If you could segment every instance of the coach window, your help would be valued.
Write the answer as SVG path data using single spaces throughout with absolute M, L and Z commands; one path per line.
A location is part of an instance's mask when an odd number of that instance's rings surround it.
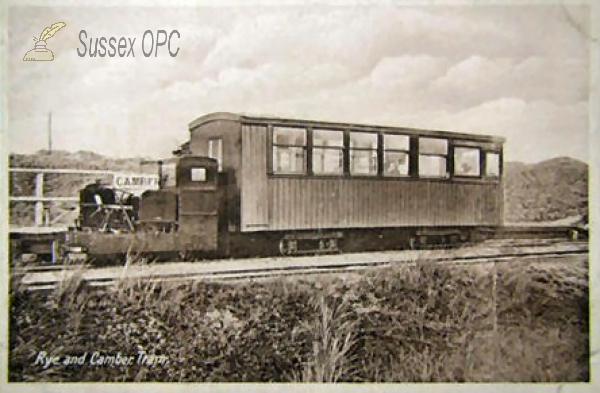
M 273 126 L 273 172 L 280 174 L 306 174 L 306 129 L 302 128 Z
M 378 170 L 377 165 L 378 160 L 377 159 L 378 135 L 374 133 L 358 132 L 350 132 L 350 173 L 354 175 L 377 175 Z
M 423 177 L 444 178 L 448 177 L 447 165 L 448 143 L 446 139 L 432 138 L 419 138 L 419 176 Z
M 208 142 L 208 156 L 218 161 L 218 169 L 220 173 L 222 170 L 222 159 L 223 155 L 222 146 L 222 140 L 223 139 L 220 138 L 216 139 L 210 139 Z
M 487 177 L 500 177 L 500 154 L 496 152 L 486 152 L 486 167 L 485 169 Z
M 454 176 L 479 177 L 481 173 L 480 166 L 480 148 L 464 147 L 460 147 L 456 146 L 454 149 Z
M 343 173 L 343 159 L 344 145 L 343 140 L 344 138 L 343 131 L 313 129 L 313 142 L 312 169 L 314 174 L 335 175 Z
M 384 176 L 409 176 L 409 164 L 410 138 L 406 135 L 398 135 L 386 134 L 384 137 Z

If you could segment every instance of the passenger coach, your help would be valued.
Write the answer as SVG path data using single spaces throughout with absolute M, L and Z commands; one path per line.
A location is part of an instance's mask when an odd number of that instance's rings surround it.
M 247 116 L 228 113 L 214 113 L 199 118 L 190 123 L 190 139 L 178 153 L 182 155 L 208 156 L 218 162 L 218 187 L 224 200 L 219 205 L 219 248 L 222 253 L 253 253 L 252 249 L 276 247 L 283 253 L 364 249 L 380 249 L 405 244 L 412 247 L 433 243 L 454 243 L 471 240 L 503 224 L 503 198 L 502 171 L 504 139 L 499 137 L 392 127 Z

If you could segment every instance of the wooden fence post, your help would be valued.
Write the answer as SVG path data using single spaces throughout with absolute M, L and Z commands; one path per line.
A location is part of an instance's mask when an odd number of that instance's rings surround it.
M 497 304 L 498 300 L 497 287 L 497 262 L 493 260 L 493 267 L 492 296 L 493 328 L 493 367 L 494 373 L 492 382 L 498 382 L 498 374 L 496 374 L 498 369 L 498 358 L 499 352 L 501 348 L 499 348 L 498 329 L 498 308 Z
M 42 226 L 44 221 L 44 203 L 41 199 L 35 202 L 35 226 Z M 35 194 L 36 198 L 43 198 L 44 192 L 44 176 L 43 172 L 37 172 L 35 179 Z

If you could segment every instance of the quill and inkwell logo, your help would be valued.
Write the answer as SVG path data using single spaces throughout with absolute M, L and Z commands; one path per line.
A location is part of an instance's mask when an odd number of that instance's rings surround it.
M 34 49 L 31 50 L 26 53 L 22 61 L 54 61 L 54 56 L 52 51 L 46 48 L 47 40 L 54 36 L 54 34 L 65 26 L 66 24 L 62 22 L 58 22 L 49 27 L 46 27 L 42 33 L 39 38 L 34 37 L 34 41 L 36 41 Z

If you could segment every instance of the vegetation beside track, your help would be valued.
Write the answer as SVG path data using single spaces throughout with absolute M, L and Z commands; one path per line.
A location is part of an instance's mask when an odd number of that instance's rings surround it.
M 497 381 L 587 381 L 589 377 L 589 346 L 587 265 L 563 263 L 534 263 L 467 266 L 447 266 L 422 262 L 414 266 L 397 266 L 354 275 L 244 283 L 150 283 L 142 281 L 125 281 L 108 288 L 88 288 L 77 277 L 63 283 L 51 293 L 29 292 L 19 287 L 18 278 L 12 277 L 11 302 L 9 380 L 14 381 L 191 381 L 199 382 L 238 381 L 330 382 Z M 118 355 L 134 359 L 130 365 L 98 364 L 100 357 L 114 357 Z M 39 361 L 42 351 L 47 359 L 58 356 L 58 362 L 45 368 Z M 63 365 L 68 355 L 72 360 L 83 359 L 82 364 Z

